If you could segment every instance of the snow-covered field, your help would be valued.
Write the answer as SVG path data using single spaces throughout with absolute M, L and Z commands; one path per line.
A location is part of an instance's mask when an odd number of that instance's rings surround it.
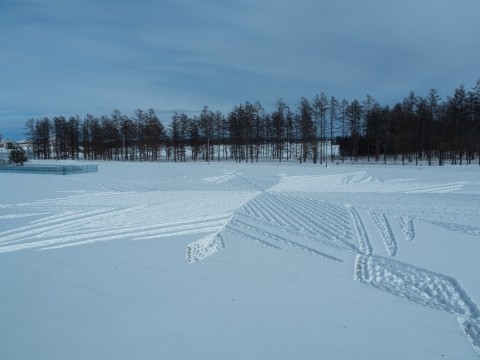
M 292 164 L 271 164 L 199 163 L 195 164 L 99 163 L 99 173 L 62 176 L 54 175 L 0 174 L 0 359 L 371 359 L 478 359 L 480 354 L 480 167 L 475 165 L 458 167 L 361 166 L 357 165 L 324 167 Z

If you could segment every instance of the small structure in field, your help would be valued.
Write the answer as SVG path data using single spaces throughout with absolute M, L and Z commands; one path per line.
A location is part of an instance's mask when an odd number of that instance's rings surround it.
M 42 174 L 65 175 L 83 173 L 89 173 L 98 172 L 98 165 L 94 164 L 86 165 L 72 165 L 50 164 L 46 165 L 38 164 L 28 164 L 20 166 L 14 165 L 0 165 L 0 172 L 11 173 L 19 173 Z

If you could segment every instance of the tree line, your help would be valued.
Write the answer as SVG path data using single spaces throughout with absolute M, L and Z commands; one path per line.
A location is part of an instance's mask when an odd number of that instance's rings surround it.
M 165 160 L 179 162 L 191 160 L 218 161 L 230 159 L 240 162 L 256 162 L 260 159 L 270 159 L 280 161 L 295 159 L 301 163 L 309 161 L 315 164 L 364 158 L 368 161 L 412 163 L 427 161 L 429 165 L 434 163 L 469 164 L 480 155 L 480 79 L 472 89 L 466 90 L 463 85 L 454 90 L 453 94 L 442 100 L 434 88 L 425 96 L 418 96 L 412 91 L 401 101 L 392 106 L 382 106 L 369 94 L 363 101 L 355 100 L 349 102 L 322 93 L 311 99 L 302 97 L 292 110 L 281 97 L 276 101 L 272 112 L 267 112 L 258 101 L 254 103 L 247 102 L 234 106 L 228 114 L 212 111 L 205 105 L 198 115 L 190 117 L 184 112 L 176 112 L 165 126 L 153 109 L 135 111 L 131 117 L 114 110 L 111 114 L 98 117 L 87 114 L 84 118 L 59 116 L 28 120 L 25 125 L 25 134 L 28 139 L 34 159 L 72 159 L 130 161 L 156 161 Z M 340 150 L 335 156 L 334 146 Z

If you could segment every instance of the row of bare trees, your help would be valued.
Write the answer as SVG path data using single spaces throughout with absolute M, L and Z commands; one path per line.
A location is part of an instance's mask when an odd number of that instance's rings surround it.
M 412 92 L 400 102 L 391 107 L 382 107 L 370 97 L 361 104 L 355 101 L 346 107 L 346 116 L 349 132 L 343 133 L 337 140 L 341 146 L 342 154 L 355 160 L 360 156 L 372 160 L 385 162 L 389 159 L 417 164 L 422 161 L 427 161 L 430 166 L 435 160 L 440 166 L 447 162 L 453 164 L 470 164 L 475 158 L 479 158 L 480 150 L 480 80 L 469 92 L 462 86 L 456 89 L 453 94 L 444 101 L 440 101 L 440 97 L 437 91 L 432 88 L 426 97 L 417 96 Z
M 413 92 L 392 107 L 382 106 L 369 95 L 362 101 L 337 100 L 322 93 L 311 99 L 301 98 L 293 111 L 282 98 L 277 100 L 271 113 L 267 112 L 259 102 L 246 102 L 236 106 L 226 115 L 204 106 L 200 113 L 192 117 L 183 112 L 175 113 L 166 127 L 152 108 L 146 111 L 138 109 L 131 118 L 115 110 L 111 115 L 97 117 L 88 114 L 82 119 L 78 116 L 66 118 L 62 116 L 28 120 L 25 125 L 26 133 L 35 159 L 74 159 L 130 161 L 158 161 L 162 159 L 183 162 L 189 160 L 219 161 L 223 159 L 232 159 L 239 162 L 256 162 L 262 159 L 310 161 L 321 164 L 338 157 L 337 161 L 348 159 L 352 162 L 364 157 L 369 161 L 397 161 L 415 163 L 428 160 L 429 165 L 435 161 L 441 165 L 448 161 L 454 164 L 469 163 L 480 154 L 480 81 L 468 92 L 462 85 L 442 102 L 436 90 L 431 90 L 426 97 L 417 96 Z M 340 149 L 336 153 L 334 146 Z
M 88 114 L 83 120 L 78 116 L 67 118 L 58 116 L 51 119 L 46 117 L 40 120 L 30 119 L 25 124 L 26 134 L 31 145 L 34 158 L 39 159 L 77 159 L 81 157 L 88 160 L 135 160 L 156 161 L 160 159 L 160 154 L 167 137 L 165 127 L 152 108 L 147 111 L 137 110 L 132 118 L 126 116 L 116 110 L 109 116 L 96 117 Z

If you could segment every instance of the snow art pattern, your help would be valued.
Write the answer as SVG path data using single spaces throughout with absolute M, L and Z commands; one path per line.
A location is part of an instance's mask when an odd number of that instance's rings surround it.
M 49 250 L 120 239 L 145 241 L 185 234 L 198 234 L 199 239 L 187 245 L 185 251 L 185 261 L 189 264 L 197 263 L 229 246 L 229 241 L 247 241 L 278 252 L 286 248 L 327 261 L 344 262 L 354 257 L 354 279 L 358 282 L 419 304 L 455 315 L 462 331 L 480 356 L 480 314 L 477 306 L 455 278 L 395 260 L 396 255 L 406 244 L 419 241 L 415 225 L 419 221 L 454 232 L 459 232 L 472 236 L 480 236 L 480 228 L 453 222 L 440 213 L 431 215 L 430 210 L 414 206 L 415 202 L 406 210 L 395 202 L 385 211 L 373 200 L 367 204 L 345 202 L 341 203 L 330 200 L 339 194 L 353 194 L 371 191 L 390 194 L 403 201 L 403 196 L 438 196 L 432 201 L 449 201 L 449 194 L 461 190 L 465 183 L 427 184 L 417 183 L 411 179 L 385 181 L 372 177 L 365 171 L 323 176 L 298 176 L 256 177 L 225 170 L 217 176 L 194 180 L 180 178 L 168 185 L 168 191 L 163 191 L 165 184 L 160 181 L 97 181 L 105 192 L 73 193 L 64 197 L 21 204 L 0 204 L 2 210 L 0 221 L 22 221 L 22 225 L 0 232 L 0 254 L 30 249 Z M 79 182 L 95 182 L 94 178 L 79 178 Z M 192 202 L 188 192 L 194 192 L 198 201 Z M 169 205 L 174 201 L 177 205 L 172 210 Z M 371 240 L 375 237 L 382 240 L 376 243 Z M 330 189 L 334 187 L 338 193 L 333 194 Z M 316 197 L 309 197 L 309 193 L 317 193 Z

